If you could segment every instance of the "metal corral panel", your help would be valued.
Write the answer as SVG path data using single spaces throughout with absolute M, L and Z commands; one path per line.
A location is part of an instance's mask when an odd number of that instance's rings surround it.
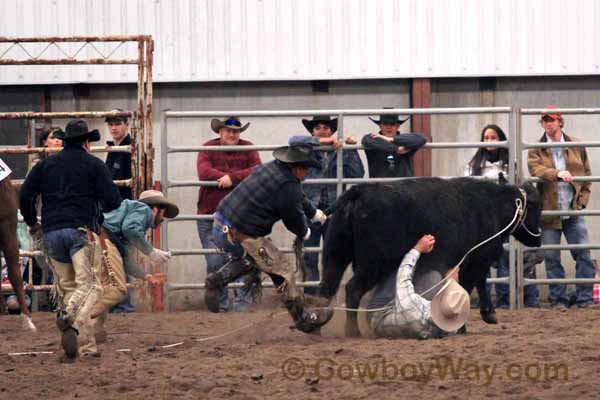
M 230 81 L 489 76 L 568 75 L 598 74 L 600 70 L 600 1 L 590 0 L 263 0 L 1 0 L 0 5 L 0 36 L 151 34 L 155 40 L 155 81 Z M 0 84 L 70 83 L 75 82 L 135 82 L 136 66 L 1 66 Z M 0 49 L 3 58 L 22 58 L 26 53 L 17 46 L 7 52 L 7 44 L 1 44 Z M 135 57 L 136 45 L 118 48 L 115 55 L 124 58 Z M 27 51 L 34 56 L 45 48 L 40 44 L 27 45 Z M 111 53 L 115 44 L 97 46 L 103 54 Z M 70 55 L 77 52 L 81 44 L 64 45 Z M 58 56 L 61 51 L 51 46 L 44 55 Z M 95 49 L 87 48 L 82 51 L 91 56 Z

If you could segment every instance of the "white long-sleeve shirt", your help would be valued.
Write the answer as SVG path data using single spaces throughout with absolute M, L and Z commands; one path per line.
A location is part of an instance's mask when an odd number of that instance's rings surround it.
M 431 319 L 430 312 L 431 302 L 415 293 L 412 278 L 415 266 L 421 254 L 416 249 L 412 249 L 404 257 L 395 277 L 390 278 L 396 280 L 395 298 L 382 310 L 374 311 L 370 318 L 371 326 L 378 337 L 397 337 L 426 339 L 438 333 L 437 329 Z

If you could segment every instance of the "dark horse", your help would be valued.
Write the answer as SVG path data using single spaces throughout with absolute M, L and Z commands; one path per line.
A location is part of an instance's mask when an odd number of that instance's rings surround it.
M 28 329 L 35 330 L 34 326 L 30 319 L 31 315 L 30 311 L 26 304 L 24 287 L 19 264 L 19 249 L 17 235 L 17 209 L 18 209 L 16 192 L 9 177 L 5 177 L 0 183 L 0 215 L 0 250 L 3 254 L 6 261 L 9 279 L 12 287 L 16 294 L 20 307 L 23 318 L 23 326 Z M 0 309 L 3 313 L 4 301 L 0 297 Z
M 519 241 L 530 247 L 538 247 L 542 244 L 539 226 L 541 211 L 538 191 L 529 183 L 522 188 L 512 185 L 504 185 L 468 178 L 441 179 L 437 178 L 421 178 L 402 182 L 357 185 L 348 190 L 338 201 L 324 240 L 323 261 L 323 276 L 319 289 L 319 299 L 331 301 L 338 289 L 348 264 L 353 263 L 354 274 L 346 286 L 346 306 L 356 310 L 364 294 L 396 271 L 404 256 L 423 234 L 433 234 L 436 238 L 436 247 L 431 253 L 420 256 L 413 280 L 418 294 L 432 286 L 425 282 L 425 275 L 437 270 L 438 281 L 466 255 L 473 247 L 507 227 L 504 232 L 469 254 L 460 267 L 459 282 L 470 293 L 475 286 L 483 287 L 491 264 L 501 256 L 503 243 L 511 233 Z M 359 336 L 356 311 L 347 311 L 346 335 Z M 298 328 L 308 333 L 327 322 L 332 313 L 322 313 L 311 323 Z M 482 310 L 491 306 L 491 300 L 483 289 L 481 304 Z

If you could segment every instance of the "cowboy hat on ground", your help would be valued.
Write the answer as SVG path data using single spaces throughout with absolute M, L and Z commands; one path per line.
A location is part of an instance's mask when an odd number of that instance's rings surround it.
M 178 206 L 171 202 L 166 198 L 162 192 L 154 190 L 146 190 L 140 194 L 138 201 L 142 202 L 150 206 L 161 206 L 165 208 L 165 212 L 164 216 L 167 218 L 174 218 L 179 214 L 179 210 Z
M 249 127 L 250 123 L 246 123 L 243 127 L 239 117 L 229 117 L 221 121 L 221 120 L 217 119 L 212 119 L 211 124 L 211 128 L 215 133 L 219 133 L 220 128 L 228 128 L 241 131 L 240 133 L 245 131 Z
M 463 326 L 468 319 L 470 308 L 470 296 L 460 284 L 453 279 L 448 279 L 432 300 L 431 305 L 431 317 L 434 323 L 441 329 L 448 332 L 454 332 Z
M 333 119 L 329 116 L 313 116 L 312 120 L 306 119 L 302 119 L 302 123 L 311 135 L 315 126 L 319 124 L 324 124 L 329 126 L 332 132 L 332 133 L 336 132 L 338 124 L 338 119 L 336 118 Z

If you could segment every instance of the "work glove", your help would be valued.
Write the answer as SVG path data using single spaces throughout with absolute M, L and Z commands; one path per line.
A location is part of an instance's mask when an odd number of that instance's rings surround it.
M 315 214 L 314 215 L 311 220 L 311 222 L 315 223 L 319 223 L 322 225 L 326 222 L 327 218 L 327 217 L 323 211 L 319 209 L 317 209 Z
M 163 264 L 168 262 L 169 261 L 171 257 L 170 252 L 163 251 L 159 249 L 154 248 L 150 254 L 149 256 L 151 261 L 155 263 L 159 263 Z
M 303 238 L 303 240 L 307 240 L 309 239 L 311 235 L 311 231 L 310 228 L 307 228 L 307 231 Z

